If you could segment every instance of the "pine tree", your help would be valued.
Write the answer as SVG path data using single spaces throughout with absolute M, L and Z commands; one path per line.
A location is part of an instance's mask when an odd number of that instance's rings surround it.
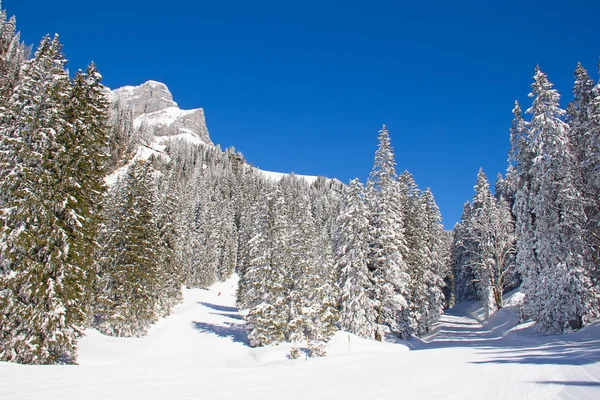
M 575 84 L 573 90 L 573 98 L 567 109 L 567 120 L 570 126 L 568 133 L 570 146 L 575 157 L 578 169 L 581 176 L 580 189 L 583 197 L 586 220 L 585 230 L 587 243 L 591 250 L 588 255 L 592 258 L 586 262 L 591 269 L 589 273 L 596 286 L 600 286 L 600 242 L 600 179 L 598 175 L 598 167 L 600 160 L 600 86 L 596 85 L 581 64 L 578 64 L 575 74 Z
M 159 251 L 161 242 L 155 214 L 156 202 L 152 170 L 147 162 L 137 161 L 128 168 L 127 176 L 121 187 L 117 187 L 116 211 L 119 213 L 112 218 L 118 219 L 113 232 L 109 232 L 104 251 L 106 255 L 103 260 L 99 273 L 99 284 L 95 323 L 96 327 L 105 334 L 117 336 L 140 336 L 145 334 L 149 326 L 157 320 L 160 261 Z
M 29 51 L 20 40 L 20 35 L 16 30 L 16 20 L 14 16 L 7 19 L 7 15 L 6 10 L 0 8 L 0 102 L 7 101 L 20 78 L 19 76 L 21 67 L 25 62 L 29 56 Z
M 378 136 L 379 144 L 376 152 L 374 166 L 369 178 L 367 196 L 371 218 L 370 224 L 372 241 L 369 267 L 374 277 L 373 299 L 376 304 L 376 322 L 379 328 L 375 336 L 377 340 L 381 340 L 384 333 L 388 329 L 397 334 L 401 331 L 401 312 L 407 305 L 408 282 L 409 278 L 405 261 L 403 256 L 407 251 L 404 235 L 403 215 L 399 199 L 400 193 L 395 168 L 394 154 L 390 142 L 389 133 L 384 125 Z
M 287 222 L 285 214 L 285 200 L 280 190 L 276 189 L 268 198 L 268 208 L 265 213 L 261 215 L 259 234 L 251 239 L 250 261 L 251 265 L 246 272 L 245 278 L 247 282 L 244 287 L 249 291 L 244 295 L 244 306 L 250 309 L 245 319 L 247 323 L 248 335 L 251 347 L 262 346 L 282 342 L 286 337 L 288 319 L 287 294 L 284 269 L 288 250 L 286 232 Z
M 425 251 L 427 255 L 424 273 L 427 291 L 426 289 L 425 301 L 419 322 L 419 335 L 430 332 L 431 328 L 439 319 L 443 311 L 444 295 L 442 289 L 445 285 L 444 278 L 447 274 L 448 256 L 449 250 L 445 239 L 445 235 L 441 221 L 441 215 L 439 209 L 429 188 L 427 188 L 421 196 L 421 200 L 424 205 L 425 233 L 426 238 L 425 245 Z
M 400 196 L 403 205 L 404 223 L 404 234 L 407 245 L 404 256 L 407 266 L 407 272 L 410 277 L 408 285 L 407 307 L 402 311 L 401 332 L 402 337 L 408 339 L 414 334 L 420 334 L 420 321 L 427 303 L 427 279 L 428 255 L 426 231 L 425 206 L 421 200 L 421 192 L 418 188 L 411 174 L 406 170 L 399 178 L 401 191 Z
M 108 141 L 108 102 L 101 81 L 102 77 L 92 62 L 85 73 L 79 71 L 73 80 L 65 114 L 68 122 L 66 128 L 56 137 L 63 146 L 63 150 L 56 159 L 55 166 L 61 171 L 57 171 L 59 189 L 64 197 L 64 209 L 57 215 L 63 222 L 68 235 L 70 252 L 66 265 L 71 265 L 72 270 L 69 274 L 72 280 L 78 282 L 76 300 L 81 308 L 80 312 L 89 316 L 91 306 L 94 276 L 94 255 L 98 246 L 97 241 L 102 221 L 102 201 L 106 191 L 105 180 L 105 168 L 106 156 L 103 151 Z
M 510 277 L 514 270 L 513 260 L 512 256 L 515 251 L 515 243 L 514 226 L 508 205 L 502 197 L 499 201 L 491 194 L 488 181 L 482 169 L 479 170 L 473 203 L 473 210 L 470 235 L 475 247 L 471 259 L 471 265 L 475 272 L 479 297 L 482 301 L 487 318 L 495 311 L 503 306 L 502 299 L 505 283 Z
M 528 111 L 532 116 L 528 129 L 528 151 L 533 157 L 527 176 L 527 184 L 518 191 L 515 207 L 517 216 L 518 248 L 517 263 L 521 267 L 525 295 L 524 306 L 526 314 L 536 320 L 540 331 L 548 333 L 558 333 L 579 326 L 595 313 L 593 302 L 595 297 L 585 263 L 587 248 L 583 240 L 584 220 L 585 215 L 576 170 L 576 160 L 572 153 L 567 134 L 569 127 L 560 118 L 565 112 L 559 108 L 559 95 L 545 75 L 537 67 L 530 97 L 534 98 L 532 107 Z
M 472 238 L 471 227 L 472 216 L 473 210 L 470 202 L 466 202 L 463 207 L 463 211 L 460 222 L 454 226 L 451 253 L 451 263 L 455 280 L 455 294 L 457 301 L 461 301 L 470 300 L 478 298 L 476 284 L 475 270 L 471 267 L 473 266 L 472 258 L 475 253 L 475 244 Z
M 0 308 L 6 319 L 1 327 L 0 359 L 24 363 L 43 364 L 74 361 L 76 356 L 76 342 L 85 322 L 85 314 L 81 307 L 80 301 L 85 290 L 86 271 L 74 263 L 78 257 L 74 244 L 78 244 L 71 233 L 68 221 L 73 212 L 64 200 L 72 195 L 63 186 L 63 166 L 59 164 L 65 153 L 65 145 L 59 142 L 60 137 L 70 127 L 65 118 L 65 105 L 69 90 L 69 82 L 58 38 L 44 37 L 33 58 L 23 66 L 21 77 L 10 98 L 0 109 L 0 191 L 3 205 L 0 216 L 2 227 L 2 257 L 8 274 L 1 277 Z
M 181 302 L 183 297 L 181 288 L 184 280 L 184 276 L 181 263 L 179 262 L 178 255 L 181 244 L 181 232 L 178 215 L 179 211 L 179 204 L 178 193 L 175 180 L 171 174 L 166 180 L 165 184 L 166 190 L 159 202 L 157 209 L 157 225 L 160 241 L 159 250 L 159 269 L 157 282 L 159 286 L 158 293 L 159 293 L 158 312 L 160 316 L 166 316 L 171 313 L 173 306 Z
M 340 272 L 340 279 L 339 284 L 341 295 L 340 328 L 364 338 L 373 339 L 375 330 L 375 312 L 373 301 L 369 298 L 369 294 L 372 290 L 372 283 L 368 266 L 369 242 L 369 221 L 364 196 L 363 185 L 355 178 L 349 184 L 345 193 L 341 212 L 337 220 L 337 237 L 336 254 L 337 266 Z

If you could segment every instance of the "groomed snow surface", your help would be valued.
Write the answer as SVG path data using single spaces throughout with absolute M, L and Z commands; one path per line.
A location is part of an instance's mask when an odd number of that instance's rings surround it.
M 26 366 L 0 362 L 0 399 L 207 399 L 328 399 L 600 399 L 600 325 L 594 324 L 574 334 L 546 337 L 535 334 L 532 324 L 515 325 L 520 296 L 518 292 L 507 296 L 507 306 L 484 324 L 478 322 L 480 311 L 475 303 L 464 303 L 446 313 L 429 338 L 404 342 L 392 339 L 383 343 L 364 340 L 340 331 L 330 343 L 325 358 L 288 360 L 289 344 L 255 349 L 249 347 L 241 314 L 235 306 L 235 292 L 237 281 L 235 277 L 208 290 L 186 290 L 184 301 L 173 314 L 157 323 L 145 338 L 111 338 L 89 329 L 80 341 L 79 366 Z

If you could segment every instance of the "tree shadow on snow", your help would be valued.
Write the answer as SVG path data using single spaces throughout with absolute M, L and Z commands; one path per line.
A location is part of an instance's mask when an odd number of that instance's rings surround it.
M 222 338 L 226 338 L 230 339 L 234 342 L 240 343 L 249 346 L 249 342 L 246 330 L 245 331 L 244 325 L 233 323 L 225 323 L 224 326 L 196 321 L 192 321 L 192 327 L 200 333 L 210 334 L 214 334 Z
M 555 339 L 547 339 L 546 343 L 540 343 L 536 345 L 522 346 L 516 346 L 509 344 L 502 349 L 496 349 L 483 353 L 490 356 L 489 360 L 474 362 L 477 364 L 509 364 L 513 363 L 526 364 L 542 364 L 565 365 L 573 365 L 578 366 L 597 363 L 600 359 L 600 340 L 569 341 L 557 338 Z
M 240 310 L 239 309 L 235 307 L 225 306 L 220 305 L 211 303 L 203 302 L 198 302 L 198 304 L 200 304 L 206 307 L 216 311 L 225 312 L 237 312 Z
M 600 382 L 586 381 L 536 381 L 531 383 L 542 384 L 552 384 L 557 385 L 572 386 L 593 387 L 600 387 Z
M 464 347 L 480 350 L 479 354 L 485 356 L 485 360 L 473 362 L 477 364 L 537 364 L 574 365 L 578 366 L 596 363 L 600 360 L 600 336 L 596 332 L 600 331 L 600 326 L 589 326 L 592 330 L 553 336 L 544 336 L 540 334 L 534 334 L 531 329 L 523 331 L 514 328 L 518 328 L 516 318 L 512 318 L 508 315 L 499 314 L 492 318 L 484 325 L 475 324 L 465 321 L 457 321 L 452 317 L 461 316 L 450 311 L 446 315 L 449 319 L 441 322 L 436 328 L 437 332 L 430 342 L 424 342 L 416 340 L 411 341 L 411 347 L 415 350 L 455 347 Z
M 218 312 L 214 313 L 210 313 L 210 314 L 223 316 L 228 318 L 242 321 L 244 318 L 243 316 L 238 313 L 221 313 Z

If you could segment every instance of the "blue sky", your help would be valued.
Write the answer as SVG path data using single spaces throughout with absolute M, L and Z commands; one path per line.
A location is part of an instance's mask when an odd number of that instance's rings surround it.
M 224 147 L 233 145 L 244 153 L 248 161 L 266 170 L 335 177 L 345 182 L 356 176 L 364 181 L 370 171 L 381 125 L 387 124 L 395 148 L 399 173 L 408 168 L 421 188 L 431 187 L 448 229 L 459 219 L 463 202 L 471 198 L 478 168 L 482 166 L 493 184 L 497 173 L 505 171 L 513 103 L 516 98 L 527 108 L 531 102 L 527 97 L 535 65 L 539 64 L 563 96 L 563 108 L 569 100 L 576 63 L 580 60 L 596 80 L 600 41 L 597 18 L 600 13 L 599 1 L 472 1 L 465 2 L 427 1 L 246 1 L 242 0 L 180 1 L 105 0 L 101 2 L 22 0 L 3 0 L 3 7 L 17 17 L 18 28 L 27 43 L 37 43 L 45 33 L 59 33 L 72 71 L 94 60 L 111 88 L 140 83 L 150 79 L 166 82 L 181 108 L 204 107 L 212 140 Z

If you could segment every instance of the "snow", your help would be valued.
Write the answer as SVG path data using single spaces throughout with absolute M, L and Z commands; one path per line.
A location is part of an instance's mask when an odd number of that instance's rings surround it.
M 114 90 L 110 90 L 107 86 L 106 89 L 110 91 L 109 93 L 109 97 L 111 101 L 120 100 L 130 103 L 135 98 L 139 97 L 139 94 L 136 95 L 136 89 L 138 89 L 142 86 L 147 86 L 153 90 L 162 90 L 168 92 L 168 88 L 164 83 L 152 80 L 149 80 L 144 83 L 138 86 L 132 86 L 130 85 L 121 87 Z M 172 100 L 169 100 L 174 107 L 177 107 L 177 103 Z
M 273 180 L 271 181 L 277 182 L 286 176 L 291 175 L 288 173 L 284 173 L 268 171 L 256 168 L 254 169 L 268 179 Z M 310 185 L 315 182 L 318 178 L 318 176 L 300 175 L 296 174 L 297 178 L 303 179 Z
M 182 110 L 177 107 L 170 107 L 157 111 L 143 114 L 138 117 L 134 119 L 134 128 L 137 129 L 145 122 L 148 126 L 169 126 L 174 123 L 177 119 L 182 118 L 190 114 L 194 114 L 197 110 Z
M 482 312 L 476 303 L 462 303 L 443 316 L 434 333 L 423 340 L 417 339 L 407 342 L 392 340 L 382 343 L 360 339 L 339 331 L 328 345 L 328 354 L 325 358 L 288 360 L 289 344 L 255 349 L 248 347 L 241 314 L 234 305 L 237 277 L 214 285 L 208 290 L 185 290 L 183 303 L 175 309 L 174 314 L 158 322 L 145 338 L 114 338 L 105 336 L 94 330 L 87 330 L 79 345 L 79 366 L 25 366 L 0 362 L 0 398 L 5 399 L 178 399 L 363 399 L 367 398 L 386 399 L 501 399 L 518 398 L 541 399 L 600 399 L 600 324 L 593 324 L 576 333 L 558 336 L 542 336 L 535 333 L 531 323 L 517 325 L 516 313 L 520 304 L 519 291 L 508 295 L 505 308 L 494 315 L 483 325 L 472 316 Z
M 169 158 L 165 152 L 167 142 L 171 140 L 183 140 L 196 145 L 207 145 L 192 131 L 188 129 L 180 129 L 182 133 L 170 136 L 162 136 L 154 137 L 152 141 L 146 145 L 139 145 L 136 153 L 132 159 L 126 164 L 116 170 L 105 178 L 105 183 L 110 187 L 114 186 L 119 178 L 124 175 L 131 164 L 138 160 L 148 160 L 152 154 L 159 155 L 168 159 Z
M 147 160 L 154 154 L 169 158 L 164 152 L 166 147 L 164 138 L 155 138 L 150 144 L 138 146 L 137 152 L 131 160 L 127 163 L 116 170 L 105 178 L 105 183 L 110 187 L 114 186 L 119 178 L 126 174 L 128 167 L 138 160 Z
M 182 140 L 195 145 L 204 145 L 211 146 L 213 145 L 207 144 L 198 137 L 198 135 L 191 130 L 186 128 L 178 128 L 181 133 L 173 135 L 160 137 L 156 139 L 158 139 L 158 143 L 163 144 L 170 140 Z

